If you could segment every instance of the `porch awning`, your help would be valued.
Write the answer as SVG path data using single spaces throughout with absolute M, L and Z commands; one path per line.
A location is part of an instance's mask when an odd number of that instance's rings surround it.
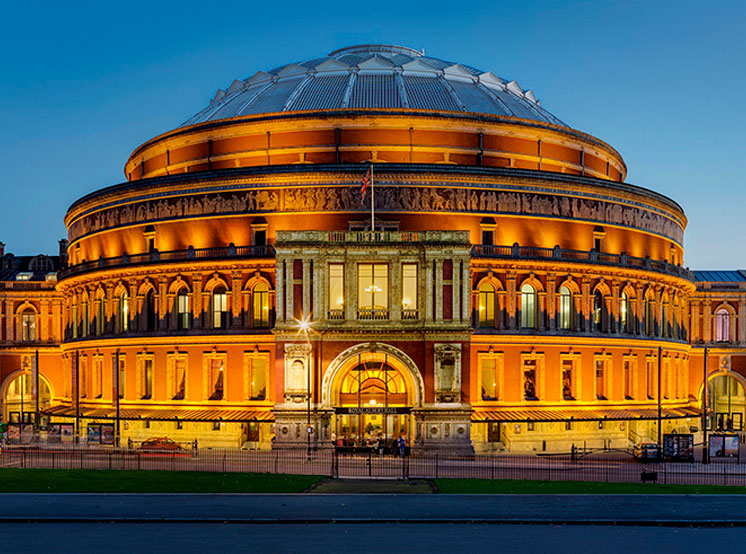
M 630 408 L 588 409 L 567 409 L 550 407 L 546 408 L 530 408 L 475 408 L 471 418 L 472 422 L 498 421 L 503 422 L 555 422 L 578 421 L 604 421 L 656 420 L 658 416 L 657 407 Z M 662 419 L 676 419 L 701 417 L 701 409 L 690 406 L 672 408 L 668 407 L 662 409 Z
M 200 407 L 166 408 L 128 407 L 120 409 L 120 420 L 131 420 L 173 421 L 194 422 L 274 422 L 274 415 L 269 407 L 265 408 L 239 408 Z M 112 407 L 85 407 L 81 406 L 79 410 L 80 417 L 84 419 L 116 419 L 116 410 Z M 75 410 L 73 406 L 67 405 L 58 405 L 47 408 L 42 411 L 43 415 L 62 417 L 75 417 Z

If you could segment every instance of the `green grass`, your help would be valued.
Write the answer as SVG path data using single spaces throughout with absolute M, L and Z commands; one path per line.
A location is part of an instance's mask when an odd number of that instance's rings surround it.
M 0 469 L 0 493 L 202 493 L 298 493 L 323 480 L 321 476 L 275 474 L 168 471 L 87 470 L 43 469 Z
M 465 479 L 435 479 L 435 485 L 440 493 L 451 494 L 746 494 L 746 486 L 691 485 L 675 485 L 632 483 L 614 483 L 562 481 L 500 480 Z

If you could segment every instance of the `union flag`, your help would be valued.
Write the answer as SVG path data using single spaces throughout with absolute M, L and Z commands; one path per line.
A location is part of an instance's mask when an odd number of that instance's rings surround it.
M 361 203 L 364 201 L 366 193 L 372 181 L 372 163 L 368 168 L 363 178 L 361 188 L 360 190 L 361 194 Z

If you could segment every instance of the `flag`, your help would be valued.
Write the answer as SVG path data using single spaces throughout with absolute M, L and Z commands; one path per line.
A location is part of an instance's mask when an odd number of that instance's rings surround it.
M 360 193 L 361 191 L 361 202 L 363 202 L 365 198 L 365 195 L 368 189 L 371 184 L 372 178 L 372 163 L 368 168 L 363 178 Z

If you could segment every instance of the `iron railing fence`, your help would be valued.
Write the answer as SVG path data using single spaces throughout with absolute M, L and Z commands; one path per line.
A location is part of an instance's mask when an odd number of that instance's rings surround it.
M 237 472 L 319 475 L 333 477 L 388 478 L 459 478 L 607 482 L 637 482 L 649 480 L 667 484 L 746 486 L 746 465 L 741 465 L 734 459 L 714 459 L 708 464 L 672 461 L 640 463 L 623 451 L 602 451 L 583 457 L 560 454 L 547 455 L 491 454 L 460 456 L 442 453 L 416 453 L 400 457 L 388 452 L 382 454 L 372 449 L 341 450 L 321 449 L 308 453 L 304 450 L 183 449 L 174 451 L 147 451 L 137 448 L 82 447 L 78 445 L 39 445 L 35 447 L 5 447 L 0 455 L 0 468 L 36 468 Z

